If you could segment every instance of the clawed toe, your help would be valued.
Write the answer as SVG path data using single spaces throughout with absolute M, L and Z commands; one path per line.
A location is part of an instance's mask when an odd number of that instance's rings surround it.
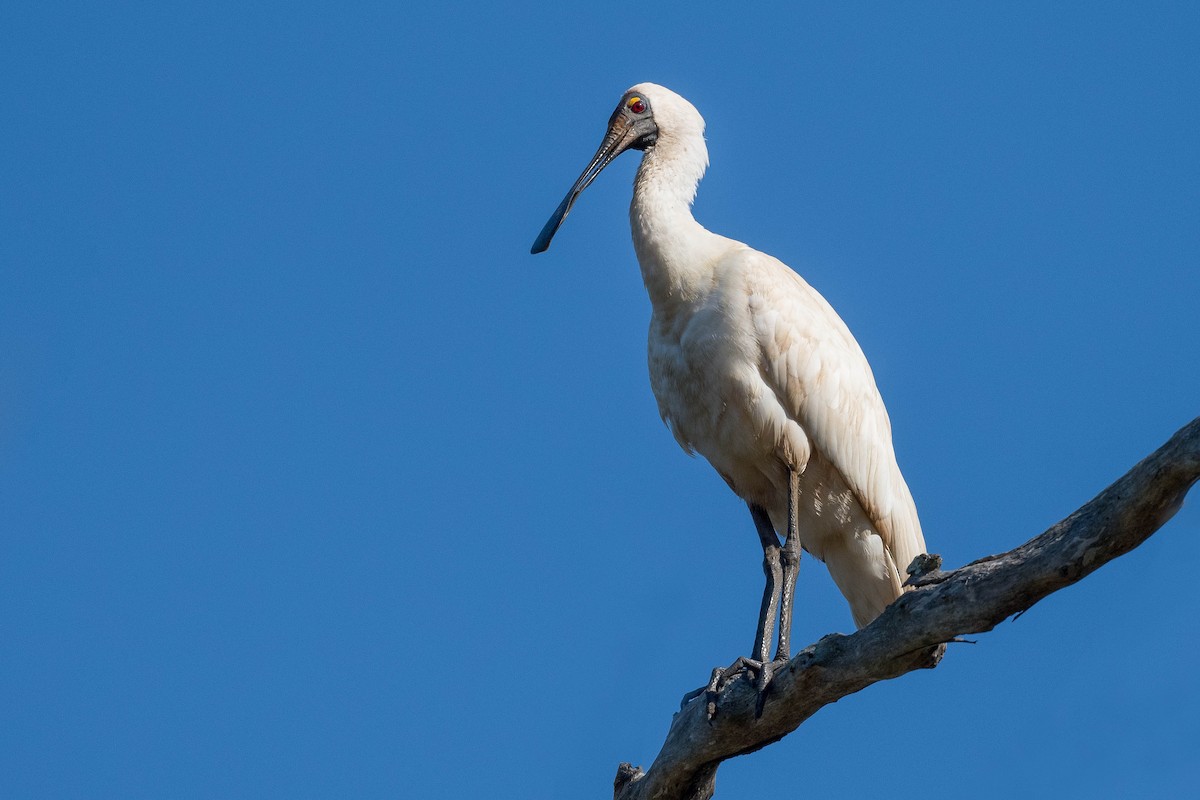
M 757 678 L 755 682 L 755 687 L 757 695 L 755 709 L 755 719 L 761 718 L 764 707 L 767 694 L 769 690 L 776 671 L 777 662 L 769 661 L 759 664 Z
M 760 661 L 744 657 L 740 657 L 729 666 L 714 668 L 708 684 L 685 694 L 681 702 L 681 709 L 701 695 L 705 696 L 707 717 L 710 721 L 715 717 L 717 701 L 721 692 L 733 681 L 744 675 L 752 677 L 757 696 L 755 708 L 755 717 L 760 719 L 771 684 L 779 668 L 788 661 L 784 658 L 773 661 Z
M 734 676 L 732 673 L 740 669 L 738 661 L 729 667 L 717 667 L 712 670 L 710 680 L 706 685 L 686 693 L 681 700 L 681 710 L 694 700 L 702 695 L 705 696 L 707 717 L 710 721 L 715 715 L 716 700 L 720 692 Z

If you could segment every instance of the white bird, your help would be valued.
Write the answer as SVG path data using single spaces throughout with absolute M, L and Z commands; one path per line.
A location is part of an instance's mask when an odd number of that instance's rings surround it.
M 643 151 L 630 210 L 633 243 L 652 306 L 648 349 L 650 379 L 661 415 L 684 450 L 704 456 L 738 496 L 747 502 L 763 548 L 766 582 L 751 659 L 739 659 L 729 671 L 758 673 L 759 709 L 775 668 L 790 657 L 790 627 L 801 547 L 827 564 L 859 627 L 867 625 L 901 594 L 905 568 L 926 549 L 915 505 L 894 455 L 889 418 L 866 358 L 844 322 L 821 295 L 781 261 L 702 227 L 690 213 L 697 186 L 708 164 L 703 118 L 687 100 L 659 85 L 642 82 L 626 92 L 614 112 L 601 147 L 540 233 L 531 252 L 543 252 L 580 194 L 615 157 L 629 148 Z M 777 613 L 780 625 L 774 664 L 767 657 Z M 708 688 L 713 691 L 720 679 L 717 670 Z

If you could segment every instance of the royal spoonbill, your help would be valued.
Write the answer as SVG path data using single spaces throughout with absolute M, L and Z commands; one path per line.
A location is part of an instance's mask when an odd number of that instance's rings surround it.
M 652 306 L 648 353 L 650 381 L 661 415 L 684 451 L 703 455 L 737 495 L 747 503 L 763 549 L 766 580 L 751 658 L 739 659 L 726 676 L 717 670 L 709 689 L 746 669 L 756 676 L 759 712 L 773 672 L 790 657 L 789 637 L 801 548 L 823 561 L 848 602 L 856 625 L 865 627 L 902 593 L 906 567 L 926 549 L 915 505 L 895 458 L 889 419 L 866 358 L 844 322 L 821 295 L 781 261 L 702 227 L 690 213 L 697 186 L 708 164 L 703 118 L 689 101 L 659 85 L 642 82 L 626 92 L 613 113 L 600 148 L 537 237 L 531 252 L 545 251 L 579 195 L 616 156 L 629 149 L 642 151 L 630 212 L 633 244 Z M 768 658 L 776 617 L 780 618 L 775 661 Z

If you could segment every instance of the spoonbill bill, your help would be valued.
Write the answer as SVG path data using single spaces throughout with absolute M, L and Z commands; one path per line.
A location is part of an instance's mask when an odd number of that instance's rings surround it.
M 598 151 L 543 228 L 530 252 L 544 252 L 580 194 L 614 158 L 629 149 L 642 151 L 630 212 L 633 244 L 652 307 L 648 352 L 650 380 L 660 414 L 685 452 L 702 454 L 736 494 L 747 503 L 763 550 L 766 580 L 751 658 L 739 658 L 729 670 L 716 670 L 709 685 L 710 703 L 717 686 L 746 670 L 756 679 L 759 714 L 773 674 L 790 656 L 790 631 L 801 548 L 825 563 L 848 603 L 857 627 L 866 626 L 903 592 L 905 568 L 926 549 L 914 502 L 895 458 L 889 418 L 866 358 L 844 322 L 821 295 L 785 264 L 740 242 L 708 231 L 695 220 L 690 209 L 708 161 L 703 118 L 689 101 L 659 85 L 644 82 L 629 89 L 617 105 Z M 768 656 L 778 615 L 778 644 L 773 662 Z

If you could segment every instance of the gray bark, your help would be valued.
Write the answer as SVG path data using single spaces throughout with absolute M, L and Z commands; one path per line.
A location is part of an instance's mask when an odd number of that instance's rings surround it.
M 799 652 L 774 678 L 761 719 L 754 719 L 756 694 L 749 680 L 734 680 L 720 692 L 714 717 L 709 720 L 703 695 L 676 713 L 661 751 L 647 772 L 622 763 L 614 783 L 614 800 L 634 800 L 638 798 L 704 800 L 713 796 L 717 768 L 723 760 L 757 750 L 789 734 L 824 706 L 876 682 L 937 665 L 947 644 L 964 635 L 988 631 L 1009 617 L 1022 613 L 1046 596 L 1081 579 L 1105 563 L 1137 547 L 1171 518 L 1200 474 L 1200 421 L 1198 417 L 1090 502 L 1037 537 L 1006 553 L 990 556 L 949 572 L 938 569 L 941 560 L 931 556 L 915 561 L 912 588 L 868 626 L 851 635 L 832 634 Z

